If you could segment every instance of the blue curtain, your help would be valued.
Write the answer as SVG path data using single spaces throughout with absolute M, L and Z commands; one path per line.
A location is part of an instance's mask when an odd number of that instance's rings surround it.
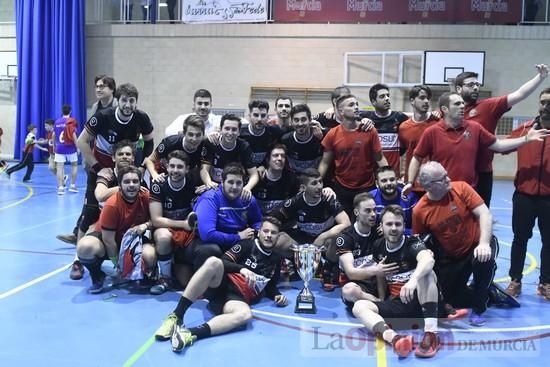
M 85 74 L 85 0 L 15 0 L 18 76 L 16 130 L 14 157 L 20 158 L 27 132 L 27 125 L 31 123 L 38 127 L 37 137 L 45 137 L 44 120 L 48 118 L 55 119 L 61 117 L 61 106 L 66 103 L 72 105 L 72 115 L 83 125 L 86 117 Z M 39 152 L 35 148 L 34 157 L 36 161 L 39 157 Z

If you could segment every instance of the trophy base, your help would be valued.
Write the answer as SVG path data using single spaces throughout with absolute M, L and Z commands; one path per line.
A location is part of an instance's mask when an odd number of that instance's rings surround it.
M 309 297 L 307 296 L 305 297 L 299 294 L 296 300 L 296 303 L 294 312 L 297 313 L 315 314 L 317 311 L 316 305 L 315 304 L 315 300 L 313 296 Z

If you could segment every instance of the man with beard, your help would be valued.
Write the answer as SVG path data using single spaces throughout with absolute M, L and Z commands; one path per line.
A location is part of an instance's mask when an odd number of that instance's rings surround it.
M 103 285 L 106 274 L 100 269 L 104 260 L 110 259 L 115 267 L 118 267 L 118 256 L 122 238 L 125 234 L 129 230 L 140 236 L 152 227 L 149 217 L 149 192 L 141 189 L 142 172 L 134 166 L 124 166 L 118 172 L 120 190 L 106 201 L 95 230 L 88 233 L 77 242 L 77 255 L 81 262 L 90 272 L 92 284 L 88 291 L 93 294 L 102 293 Z M 145 269 L 153 269 L 156 262 L 155 251 L 153 245 L 144 239 L 142 255 Z
M 271 117 L 268 123 L 271 125 L 275 125 L 279 127 L 284 134 L 292 129 L 291 125 L 291 121 L 290 112 L 293 106 L 293 102 L 291 98 L 287 96 L 282 95 L 277 97 L 275 104 L 276 115 Z
M 335 196 L 323 195 L 323 182 L 319 172 L 315 169 L 309 167 L 299 175 L 300 185 L 300 191 L 292 198 L 287 200 L 280 209 L 270 213 L 279 219 L 290 229 L 286 232 L 290 238 L 284 236 L 284 241 L 278 244 L 278 250 L 286 255 L 293 244 L 313 244 L 319 247 L 325 247 L 325 264 L 322 268 L 322 285 L 325 290 L 333 291 L 338 283 L 337 260 L 333 244 L 334 238 L 350 225 L 350 219 Z
M 461 95 L 465 103 L 464 119 L 472 119 L 481 124 L 489 133 L 494 134 L 499 120 L 503 114 L 507 112 L 516 104 L 522 101 L 538 88 L 548 75 L 548 67 L 544 64 L 539 64 L 535 66 L 537 70 L 538 74 L 515 91 L 505 96 L 496 97 L 478 100 L 480 84 L 477 78 L 479 74 L 472 72 L 464 72 L 458 75 L 454 81 L 456 92 Z M 493 158 L 493 151 L 486 148 L 482 148 L 479 153 L 478 157 L 477 168 L 479 179 L 477 190 L 480 195 L 489 207 L 492 194 L 493 174 L 492 162 Z
M 409 91 L 409 98 L 413 111 L 413 116 L 400 125 L 398 134 L 401 153 L 405 153 L 405 164 L 401 171 L 404 172 L 405 182 L 408 182 L 408 168 L 413 156 L 414 151 L 424 131 L 434 123 L 439 120 L 431 111 L 431 105 L 432 91 L 428 86 L 420 85 L 416 85 Z M 413 187 L 413 191 L 423 195 L 423 191 L 416 183 Z
M 433 270 L 434 260 L 432 253 L 428 250 L 422 240 L 404 235 L 404 213 L 399 205 L 389 205 L 382 213 L 382 222 L 383 238 L 376 240 L 372 246 L 372 256 L 366 260 L 363 268 L 356 269 L 348 256 L 348 267 L 351 271 L 350 276 L 377 277 L 377 282 L 382 285 L 379 289 L 384 291 L 386 282 L 390 296 L 385 300 L 385 294 L 379 294 L 380 299 L 375 299 L 358 286 L 352 283 L 344 287 L 342 296 L 347 306 L 351 308 L 352 313 L 372 332 L 391 345 L 400 358 L 406 357 L 411 351 L 414 344 L 413 337 L 398 334 L 386 323 L 386 319 L 407 318 L 424 318 L 424 335 L 416 350 L 415 356 L 425 358 L 433 357 L 441 346 L 438 334 L 439 294 L 436 277 Z
M 252 153 L 252 161 L 256 167 L 260 167 L 264 161 L 268 150 L 272 145 L 279 141 L 283 131 L 277 126 L 269 125 L 267 121 L 269 109 L 269 105 L 267 101 L 259 100 L 253 100 L 248 104 L 249 112 L 249 125 L 241 127 L 240 138 L 248 142 Z
M 155 229 L 154 234 L 154 240 L 159 272 L 159 278 L 157 284 L 151 287 L 150 292 L 156 295 L 161 294 L 171 288 L 172 268 L 172 252 L 175 256 L 190 244 L 194 236 L 193 232 L 197 217 L 192 210 L 192 202 L 195 197 L 195 184 L 192 177 L 188 172 L 189 158 L 187 154 L 180 150 L 175 150 L 168 155 L 167 164 L 167 178 L 163 183 L 156 182 L 151 185 L 151 194 L 149 207 L 152 223 Z M 181 275 L 181 283 L 185 286 L 191 269 L 184 269 L 185 265 L 176 260 L 176 276 Z
M 395 111 L 391 110 L 390 92 L 388 85 L 377 83 L 370 88 L 369 93 L 369 99 L 375 111 L 365 111 L 361 113 L 361 117 L 365 117 L 373 121 L 379 137 L 383 153 L 387 160 L 390 166 L 392 166 L 398 175 L 400 174 L 400 148 L 398 136 L 398 131 L 401 123 L 410 118 L 402 112 Z
M 498 139 L 476 122 L 464 119 L 465 103 L 461 96 L 456 93 L 444 93 L 439 99 L 439 104 L 443 117 L 440 121 L 427 129 L 422 136 L 419 143 L 414 152 L 414 156 L 409 167 L 409 181 L 402 190 L 405 195 L 409 193 L 416 178 L 421 162 L 426 159 L 436 160 L 444 166 L 452 180 L 465 182 L 475 188 L 477 187 L 478 179 L 476 168 L 476 160 L 481 147 L 486 147 L 495 152 L 506 152 L 533 141 L 541 141 L 547 137 L 550 131 L 545 129 L 537 130 L 531 129 L 525 137 L 509 139 Z
M 274 301 L 277 306 L 283 307 L 288 304 L 287 298 L 279 292 L 276 286 L 276 276 L 275 271 L 280 259 L 273 251 L 280 229 L 280 221 L 267 216 L 262 222 L 258 234 L 250 239 L 243 239 L 226 251 L 222 258 L 210 257 L 197 271 L 193 276 L 173 312 L 169 314 L 155 334 L 156 340 L 166 340 L 171 338 L 172 350 L 178 352 L 191 345 L 197 340 L 229 332 L 248 323 L 252 318 L 251 310 L 249 305 L 256 302 L 265 295 Z M 207 322 L 192 328 L 186 328 L 183 323 L 186 312 L 195 301 L 204 294 L 204 298 L 209 300 L 209 308 L 217 315 Z
M 105 201 L 110 197 L 118 192 L 119 192 L 118 179 L 118 171 L 123 167 L 133 164 L 135 157 L 135 144 L 127 140 L 123 140 L 113 146 L 113 154 L 114 168 L 104 168 L 98 172 L 94 194 L 100 209 L 103 207 Z M 70 279 L 75 280 L 82 279 L 84 272 L 84 267 L 76 255 L 70 270 Z
M 290 112 L 291 118 L 291 124 L 294 131 L 291 131 L 282 136 L 281 141 L 287 148 L 287 157 L 289 169 L 294 173 L 298 174 L 309 168 L 317 168 L 321 159 L 323 152 L 321 144 L 321 139 L 314 134 L 311 117 L 311 111 L 306 104 L 298 104 L 293 107 Z
M 167 137 L 163 139 L 150 156 L 145 159 L 144 163 L 151 176 L 152 181 L 160 183 L 164 182 L 166 175 L 167 158 L 170 153 L 177 150 L 181 150 L 185 152 L 189 159 L 189 161 L 186 167 L 193 175 L 196 182 L 199 177 L 198 168 L 201 163 L 203 143 L 205 132 L 204 122 L 202 118 L 196 115 L 192 114 L 185 119 L 183 126 L 183 134 L 178 134 Z
M 336 101 L 340 96 L 345 95 L 350 95 L 351 91 L 348 87 L 344 86 L 339 86 L 334 89 L 331 93 L 331 108 L 324 112 L 320 113 L 313 117 L 313 119 L 319 122 L 323 128 L 328 130 L 335 127 L 339 126 L 339 117 L 336 106 Z
M 206 136 L 212 132 L 219 131 L 221 116 L 211 113 L 212 103 L 212 95 L 207 89 L 199 89 L 194 93 L 193 102 L 192 113 L 178 116 L 165 130 L 165 136 L 168 136 L 180 134 L 185 121 L 192 114 L 199 116 L 203 120 L 205 129 L 204 128 Z
M 377 167 L 389 165 L 383 154 L 378 135 L 376 130 L 358 131 L 359 103 L 354 95 L 343 95 L 336 100 L 337 111 L 342 117 L 341 124 L 328 132 L 322 143 L 324 150 L 323 156 L 318 168 L 322 176 L 326 178 L 330 165 L 335 164 L 333 188 L 339 200 L 349 216 L 353 217 L 353 199 L 358 193 L 367 192 L 375 188 L 374 172 Z
M 385 207 L 391 204 L 398 205 L 403 209 L 405 222 L 405 235 L 412 235 L 412 213 L 414 207 L 418 201 L 416 194 L 412 192 L 405 196 L 402 195 L 402 187 L 398 186 L 397 178 L 394 169 L 390 166 L 379 167 L 376 173 L 376 181 L 377 189 L 370 192 L 376 203 L 377 222 L 380 223 L 380 215 Z
M 247 170 L 248 176 L 248 181 L 242 189 L 243 200 L 249 200 L 251 196 L 251 191 L 259 180 L 257 169 L 252 159 L 252 153 L 249 143 L 239 138 L 241 126 L 241 120 L 238 116 L 231 114 L 224 114 L 221 120 L 221 129 L 219 139 L 219 143 L 214 144 L 209 141 L 205 142 L 200 172 L 200 176 L 206 187 L 216 189 L 222 181 L 222 174 L 226 165 L 232 162 L 239 162 Z
M 514 235 L 511 252 L 511 265 L 509 271 L 511 281 L 506 290 L 508 294 L 515 297 L 521 294 L 521 282 L 528 240 L 532 237 L 532 231 L 537 219 L 542 241 L 539 284 L 536 292 L 546 300 L 550 300 L 550 164 L 550 144 L 544 141 L 523 146 L 517 149 L 517 170 L 514 182 L 516 188 L 513 197 L 512 227 Z M 511 137 L 525 137 L 529 130 L 542 128 L 550 129 L 550 88 L 546 88 L 539 94 L 539 116 L 533 120 L 522 125 L 512 132 Z

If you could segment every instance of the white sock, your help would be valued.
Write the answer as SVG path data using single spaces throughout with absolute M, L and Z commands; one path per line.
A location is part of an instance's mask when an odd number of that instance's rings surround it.
M 429 332 L 434 332 L 434 333 L 438 331 L 438 322 L 437 318 L 425 318 L 424 321 L 425 324 L 424 331 Z

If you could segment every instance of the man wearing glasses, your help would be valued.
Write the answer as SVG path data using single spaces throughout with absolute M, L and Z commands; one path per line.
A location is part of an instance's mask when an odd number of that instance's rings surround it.
M 528 97 L 531 93 L 535 91 L 538 87 L 548 75 L 548 67 L 544 64 L 539 64 L 535 66 L 537 70 L 537 74 L 515 91 L 507 95 L 479 100 L 479 91 L 481 84 L 478 80 L 478 74 L 473 72 L 464 72 L 458 75 L 454 82 L 455 90 L 464 99 L 465 105 L 464 115 L 465 119 L 472 119 L 478 122 L 491 134 L 495 134 L 496 129 L 499 119 L 515 105 Z M 489 207 L 492 193 L 493 173 L 492 165 L 493 153 L 490 149 L 482 148 L 478 157 L 477 168 L 479 180 L 477 187 L 477 191 L 484 200 Z
M 478 154 L 481 148 L 487 148 L 492 151 L 503 152 L 512 150 L 532 141 L 540 141 L 547 137 L 550 131 L 545 129 L 536 130 L 532 129 L 528 134 L 519 138 L 505 139 L 498 139 L 474 120 L 468 120 L 464 119 L 465 107 L 465 101 L 458 93 L 444 93 L 439 99 L 439 107 L 442 113 L 442 120 L 425 130 L 414 152 L 409 168 L 408 174 L 409 182 L 403 187 L 403 194 L 407 195 L 411 190 L 421 163 L 425 159 L 434 160 L 441 163 L 453 181 L 464 181 L 474 188 L 477 188 L 478 180 L 476 165 Z

